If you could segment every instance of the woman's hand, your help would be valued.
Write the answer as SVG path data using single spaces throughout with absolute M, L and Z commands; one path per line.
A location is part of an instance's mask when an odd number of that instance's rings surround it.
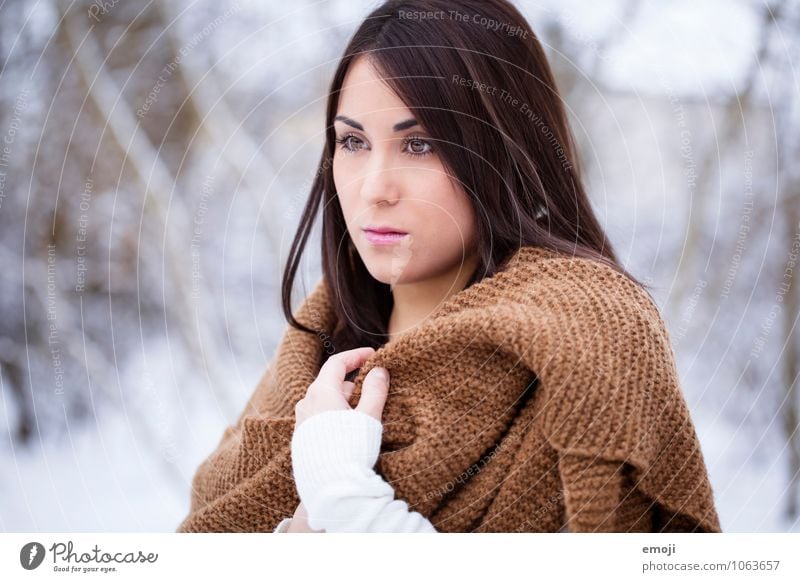
M 372 347 L 357 348 L 332 355 L 322 366 L 317 377 L 308 388 L 306 396 L 295 405 L 296 428 L 306 419 L 316 414 L 330 410 L 351 410 L 349 399 L 354 389 L 354 382 L 344 380 L 348 373 L 359 368 L 375 351 Z M 364 379 L 362 392 L 356 409 L 380 421 L 388 394 L 389 384 L 389 375 L 386 369 L 378 367 L 371 370 Z
M 349 401 L 355 386 L 354 382 L 345 380 L 346 375 L 361 366 L 375 351 L 372 347 L 364 347 L 350 350 L 332 355 L 320 369 L 317 377 L 308 388 L 306 396 L 295 404 L 295 414 L 296 418 L 295 429 L 308 418 L 320 413 L 331 410 L 352 410 Z M 389 384 L 389 373 L 383 368 L 373 368 L 364 379 L 361 395 L 356 410 L 366 414 L 380 421 L 388 394 Z M 310 527 L 305 506 L 302 502 L 298 505 L 286 533 L 299 533 L 306 532 L 325 533 L 325 529 L 315 530 Z

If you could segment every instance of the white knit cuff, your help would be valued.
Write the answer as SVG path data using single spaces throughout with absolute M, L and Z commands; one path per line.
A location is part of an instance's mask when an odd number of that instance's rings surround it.
M 273 531 L 273 533 L 287 533 L 287 530 L 291 524 L 293 518 L 284 518 L 276 527 Z
M 296 488 L 307 513 L 309 527 L 329 533 L 348 532 L 436 532 L 435 528 L 422 514 L 410 510 L 406 502 L 394 499 L 395 491 L 373 468 L 380 453 L 383 426 L 380 421 L 364 413 L 352 409 L 322 412 L 311 417 L 297 426 L 292 439 L 292 460 Z
M 354 409 L 340 409 L 318 413 L 304 420 L 295 430 L 291 442 L 293 470 L 298 493 L 301 501 L 319 488 L 332 482 L 353 479 L 354 475 L 364 478 L 373 474 L 372 470 L 379 456 L 382 439 L 383 426 L 381 422 L 367 414 Z

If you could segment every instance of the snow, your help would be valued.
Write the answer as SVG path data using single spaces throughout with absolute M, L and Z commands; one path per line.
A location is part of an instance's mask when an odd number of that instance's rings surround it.
M 126 532 L 173 531 L 188 512 L 191 480 L 197 467 L 210 454 L 255 387 L 284 328 L 277 297 L 280 268 L 317 159 L 317 144 L 293 155 L 300 143 L 321 137 L 311 121 L 324 104 L 305 111 L 326 89 L 327 75 L 353 29 L 378 1 L 299 2 L 288 8 L 255 0 L 240 0 L 238 9 L 192 50 L 202 67 L 208 67 L 232 108 L 271 108 L 270 127 L 227 127 L 231 132 L 248 131 L 270 162 L 288 174 L 286 184 L 272 185 L 269 169 L 256 198 L 225 174 L 214 147 L 187 157 L 186 175 L 195 172 L 195 187 L 210 170 L 216 179 L 202 238 L 202 275 L 207 285 L 191 325 L 220 343 L 202 346 L 221 374 L 211 374 L 186 352 L 176 327 L 155 329 L 135 320 L 135 312 L 114 313 L 115 330 L 135 340 L 120 347 L 109 378 L 91 378 L 89 416 L 77 419 L 47 398 L 48 386 L 37 385 L 36 405 L 52 404 L 39 413 L 38 423 L 64 418 L 65 431 L 37 433 L 27 448 L 11 440 L 18 406 L 9 391 L 9 370 L 0 367 L 0 430 L 6 437 L 0 446 L 0 527 L 3 531 Z M 617 95 L 607 101 L 595 97 L 582 111 L 591 171 L 587 179 L 601 219 L 622 259 L 638 275 L 658 274 L 659 301 L 673 291 L 674 264 L 681 250 L 690 200 L 682 164 L 674 160 L 682 130 L 666 95 L 684 107 L 698 164 L 703 147 L 717 151 L 713 109 L 705 101 L 741 91 L 759 41 L 763 3 L 743 0 L 589 2 L 585 0 L 515 1 L 534 26 L 556 20 L 577 55 L 573 65 L 588 75 L 602 45 L 596 82 Z M 711 322 L 702 320 L 703 307 L 669 316 L 682 380 L 709 471 L 724 532 L 800 532 L 800 524 L 783 516 L 789 463 L 783 434 L 767 393 L 741 390 L 734 354 L 704 345 L 706 329 L 740 330 L 729 343 L 748 346 L 762 317 L 766 284 L 751 304 L 737 306 L 743 311 Z M 775 196 L 776 183 L 771 111 L 760 112 L 747 137 L 761 172 L 758 191 Z M 724 167 L 719 188 L 713 183 L 706 192 L 729 216 L 739 217 L 742 155 L 735 148 L 728 158 L 713 159 Z M 24 144 L 36 145 L 41 119 L 49 104 L 31 94 L 22 132 L 15 143 L 15 163 L 24 160 Z M 23 22 L 29 10 L 32 16 L 27 34 L 31 43 L 45 43 L 58 19 L 50 4 L 38 4 L 16 17 Z M 121 236 L 132 215 L 138 222 L 138 183 L 115 192 L 132 205 L 114 204 L 115 234 Z M 223 13 L 226 7 L 207 2 L 186 13 L 179 29 L 191 33 Z M 297 289 L 311 290 L 319 273 L 316 230 L 307 250 Z M 98 191 L 92 202 L 92 230 L 101 233 L 111 220 L 110 194 Z M 12 101 L 18 92 L 12 87 L 33 86 L 25 70 L 3 71 L 9 89 L 0 95 Z M 1 361 L 12 361 L 15 350 L 27 349 L 21 338 L 0 334 Z M 162 286 L 151 272 L 137 273 L 150 302 Z M 735 283 L 745 291 L 765 277 L 743 267 Z M 94 303 L 80 313 L 96 323 L 106 305 Z M 35 379 L 47 378 L 47 358 L 33 358 Z M 64 158 L 45 137 L 40 158 Z M 7 213 L 23 206 L 9 192 L 2 209 Z M 281 156 L 292 156 L 297 172 L 284 170 Z M 125 264 L 119 262 L 120 283 L 135 288 L 134 278 L 122 279 Z M 17 306 L 3 282 L 3 305 Z M 759 240 L 747 240 L 748 253 L 760 253 Z M 54 217 L 48 212 L 46 224 L 31 225 L 44 232 L 50 229 Z M 3 15 L 3 31 L 10 37 L 13 20 Z M 282 248 L 266 248 L 272 238 L 274 234 Z M 677 328 L 688 313 L 687 330 Z M 80 183 L 63 187 L 80 193 Z M 296 124 L 281 124 L 296 113 Z M 800 116 L 794 96 L 794 122 Z M 267 105 L 261 100 L 275 90 Z

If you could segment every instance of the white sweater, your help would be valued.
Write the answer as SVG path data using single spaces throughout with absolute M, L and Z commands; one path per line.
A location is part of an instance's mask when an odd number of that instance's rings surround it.
M 373 468 L 379 456 L 383 427 L 382 423 L 369 415 L 354 409 L 325 411 L 307 418 L 295 429 L 291 444 L 293 472 L 298 494 L 307 511 L 309 527 L 327 532 L 400 532 L 433 533 L 437 530 L 422 514 L 409 510 L 407 502 L 394 499 L 394 490 Z M 284 533 L 289 526 L 292 518 L 285 518 L 276 526 L 275 533 Z

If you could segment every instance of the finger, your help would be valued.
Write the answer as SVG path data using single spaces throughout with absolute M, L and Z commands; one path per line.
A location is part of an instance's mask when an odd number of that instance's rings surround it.
M 314 383 L 331 386 L 332 385 L 338 386 L 344 379 L 347 373 L 360 367 L 366 359 L 375 352 L 374 348 L 368 347 L 362 347 L 349 350 L 333 355 L 322 365 Z
M 389 374 L 384 368 L 376 367 L 371 370 L 364 379 L 360 398 L 356 410 L 360 411 L 367 414 L 380 421 L 385 404 L 388 396 L 389 386 Z
M 295 420 L 296 426 L 303 422 L 307 415 L 306 411 L 307 401 L 304 397 L 298 401 L 295 405 L 294 409 L 295 415 Z
M 355 383 L 351 381 L 345 381 L 342 385 L 342 392 L 345 398 L 349 400 L 352 395 L 353 391 L 354 391 Z

